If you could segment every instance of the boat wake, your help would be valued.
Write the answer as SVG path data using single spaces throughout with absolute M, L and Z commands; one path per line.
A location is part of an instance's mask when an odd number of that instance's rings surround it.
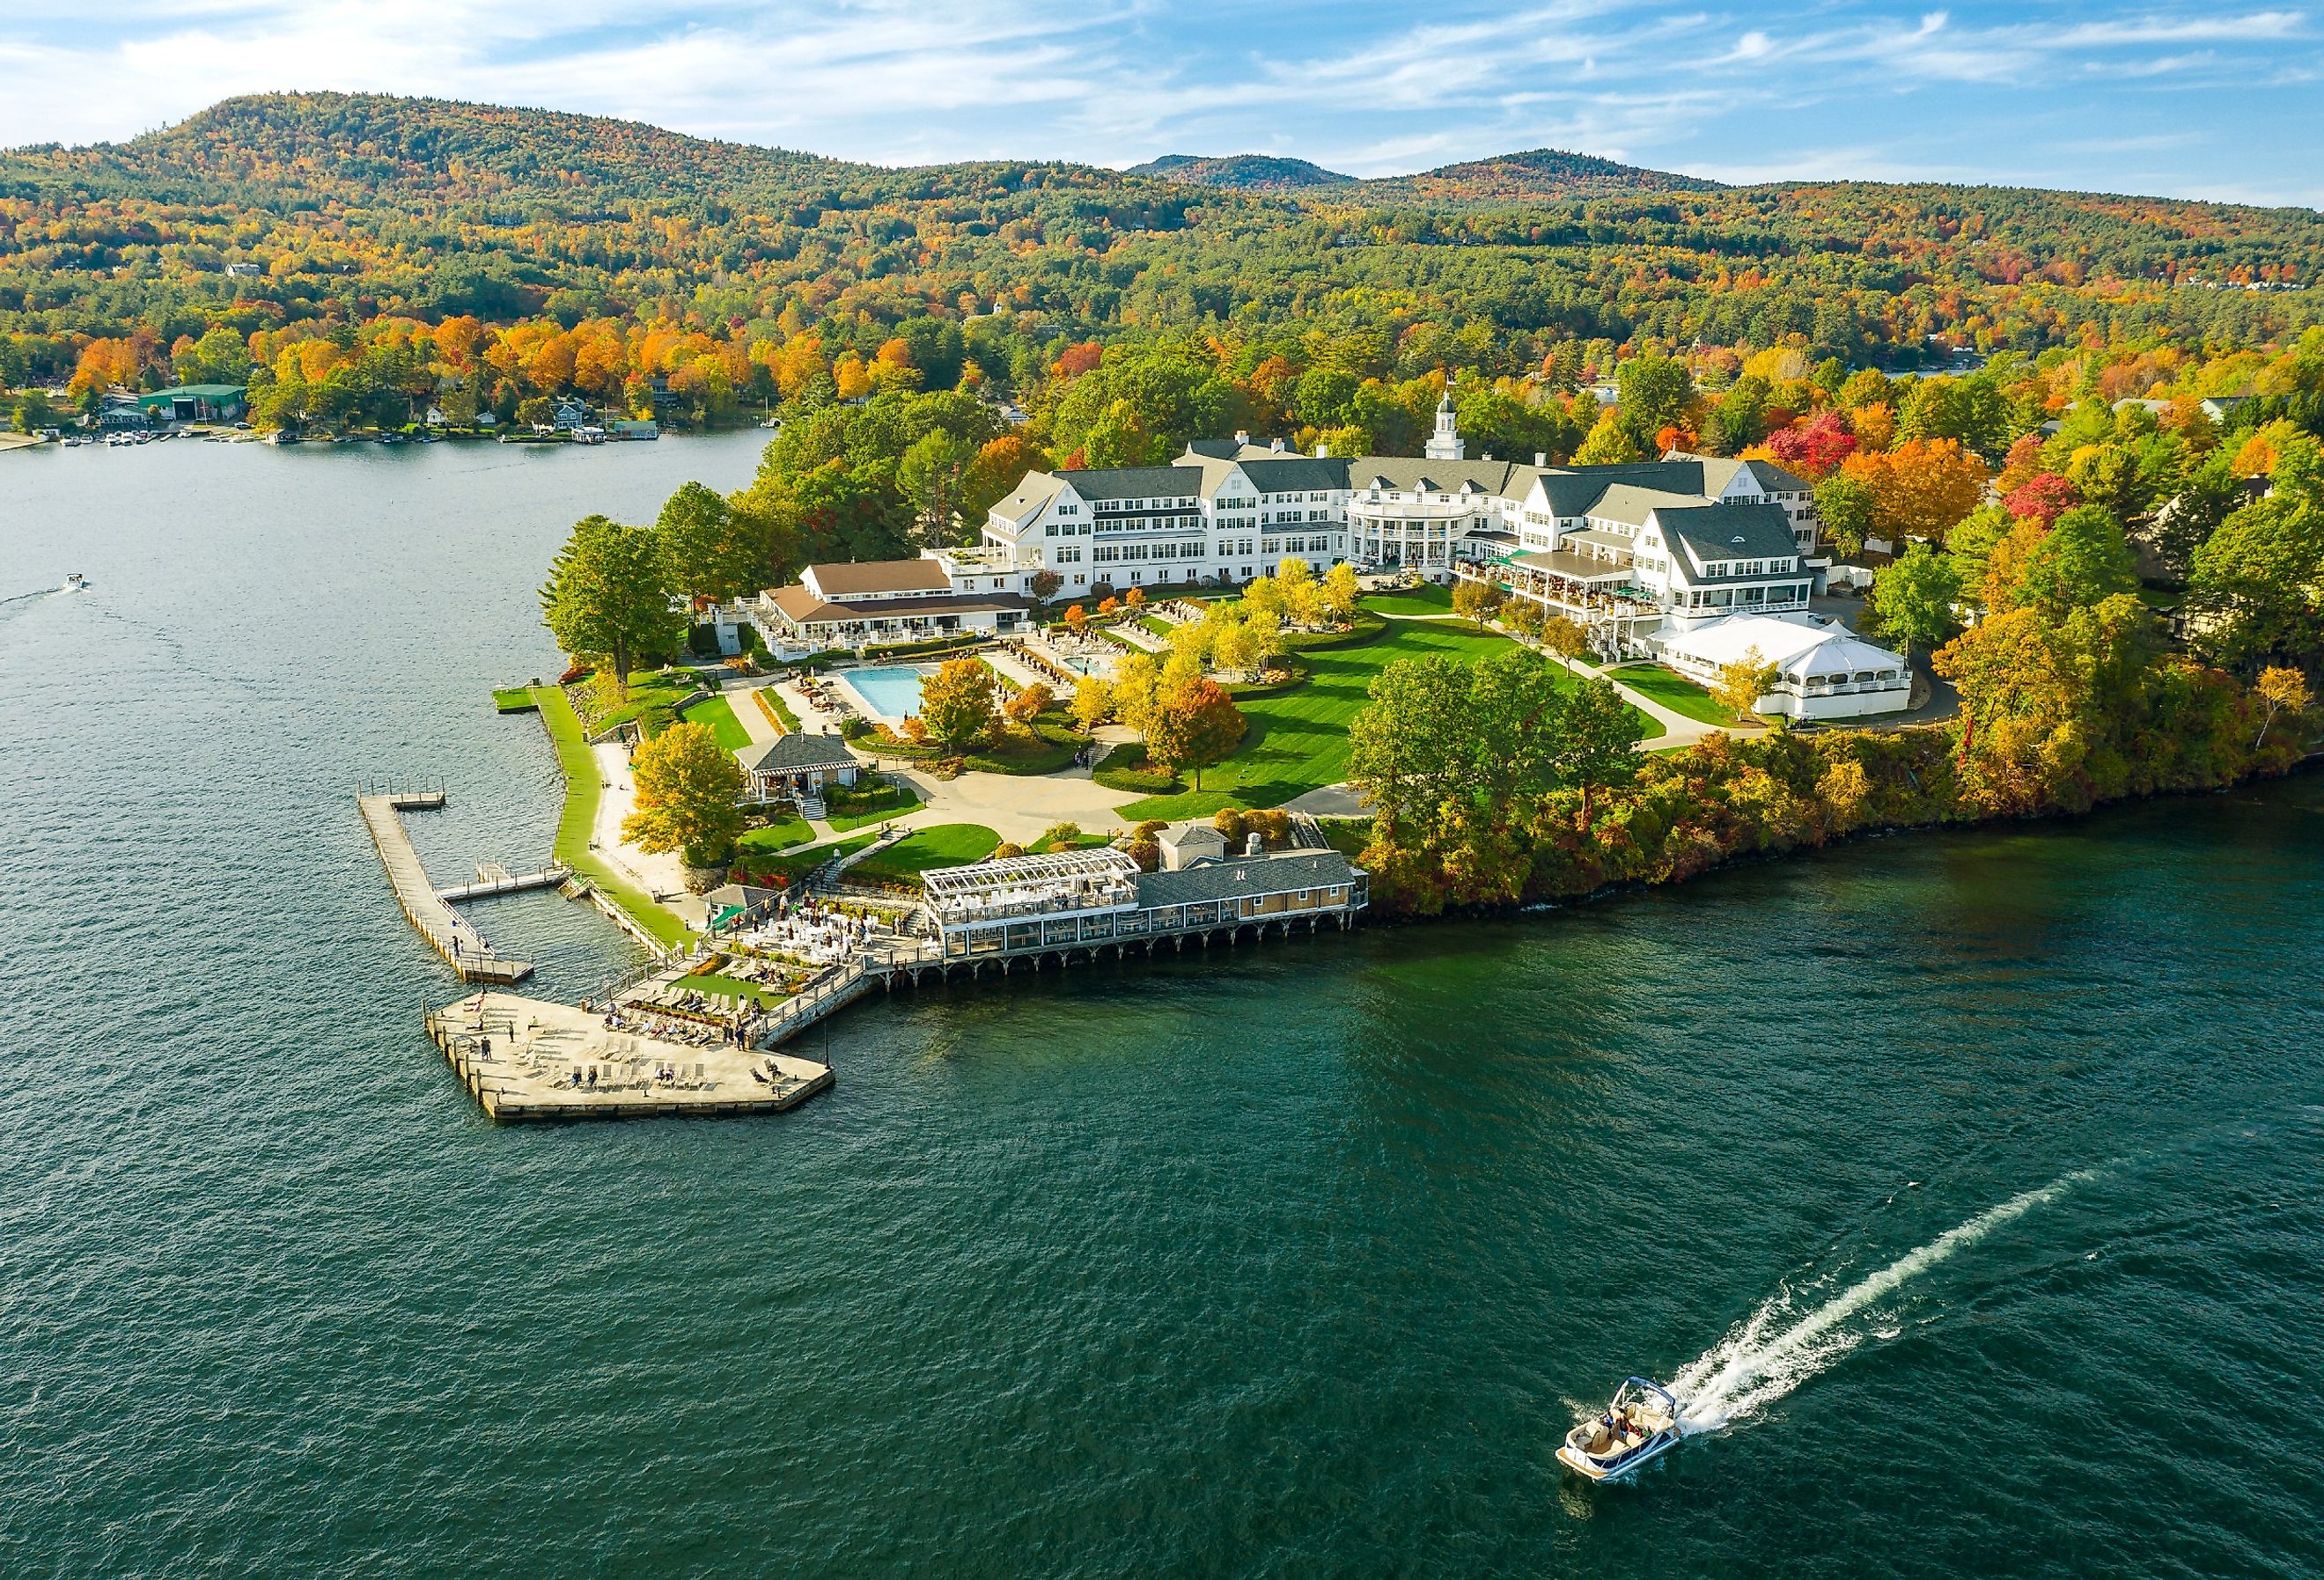
M 1832 1364 L 1865 1335 L 1843 1325 L 1914 1278 L 2097 1173 L 2082 1169 L 2001 1203 L 1899 1258 L 1800 1317 L 1788 1289 L 1771 1298 L 1713 1347 L 1670 1379 L 1670 1388 L 1682 1403 L 1680 1424 L 1686 1436 L 1712 1431 L 1748 1418 Z

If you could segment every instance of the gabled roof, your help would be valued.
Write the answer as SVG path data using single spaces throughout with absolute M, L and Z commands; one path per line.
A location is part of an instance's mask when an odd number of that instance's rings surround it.
M 895 560 L 827 563 L 809 566 L 804 575 L 825 597 L 835 599 L 886 593 L 950 591 L 951 581 L 939 562 L 929 558 Z
M 1665 461 L 1687 462 L 1700 467 L 1702 476 L 1702 491 L 1713 498 L 1725 493 L 1738 472 L 1748 472 L 1759 491 L 1766 493 L 1808 491 L 1810 485 L 1772 461 L 1705 457 L 1674 449 L 1666 455 Z
M 1368 490 L 1376 481 L 1391 491 L 1457 493 L 1464 482 L 1487 494 L 1499 494 L 1509 489 L 1515 477 L 1520 489 L 1528 486 L 1535 469 L 1507 461 L 1474 461 L 1365 456 L 1347 460 L 1349 487 Z
M 1174 847 L 1177 847 L 1194 843 L 1216 843 L 1222 847 L 1226 844 L 1224 834 L 1213 827 L 1197 823 L 1167 829 L 1157 838 L 1157 843 Z
M 786 772 L 816 767 L 853 765 L 857 761 L 840 735 L 792 732 L 770 741 L 739 749 L 734 753 L 741 765 L 749 772 Z
M 1545 469 L 1539 475 L 1539 482 L 1553 515 L 1564 520 L 1584 516 L 1609 487 L 1619 484 L 1700 498 L 1704 482 L 1700 464 L 1691 460 L 1662 461 Z
M 1608 487 L 1585 513 L 1591 518 L 1609 520 L 1635 527 L 1645 525 L 1648 516 L 1658 510 L 1708 507 L 1701 494 L 1674 492 L 1628 483 L 1616 483 Z
M 1204 862 L 1178 871 L 1141 874 L 1137 880 L 1141 907 L 1183 904 L 1349 884 L 1355 872 L 1345 856 L 1335 851 L 1301 851 L 1293 853 Z
M 1796 558 L 1799 550 L 1788 514 L 1780 504 L 1725 503 L 1658 506 L 1653 515 L 1666 539 L 1683 545 L 1698 565 L 1716 560 Z
M 1058 475 L 1061 482 L 1071 485 L 1081 496 L 1091 501 L 1127 501 L 1146 498 L 1191 496 L 1200 494 L 1204 481 L 1204 470 L 1191 466 L 1070 470 Z
M 1263 454 L 1240 459 L 1241 471 L 1261 491 L 1271 492 L 1303 490 L 1343 490 L 1349 486 L 1350 462 L 1344 457 L 1308 457 L 1286 451 L 1279 455 Z
M 1065 485 L 1065 480 L 1052 475 L 1036 470 L 1028 473 L 1010 495 L 991 507 L 991 512 L 1018 520 L 1055 497 Z

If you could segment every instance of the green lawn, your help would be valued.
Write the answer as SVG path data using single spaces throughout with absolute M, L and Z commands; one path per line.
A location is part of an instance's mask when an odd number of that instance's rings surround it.
M 1426 582 L 1418 587 L 1368 595 L 1360 599 L 1360 607 L 1385 614 L 1412 616 L 1451 613 L 1451 587 Z
M 597 762 L 583 734 L 579 721 L 563 690 L 552 686 L 531 690 L 567 780 L 567 797 L 553 847 L 554 858 L 587 879 L 650 935 L 668 946 L 683 945 L 692 935 L 684 922 L 613 870 L 588 848 L 602 790 Z
M 1479 634 L 1453 623 L 1392 623 L 1379 639 L 1354 646 L 1314 651 L 1303 657 L 1312 678 L 1302 686 L 1250 698 L 1240 705 L 1250 728 L 1242 744 L 1226 762 L 1202 771 L 1202 789 L 1143 799 L 1119 809 L 1128 821 L 1205 816 L 1231 804 L 1249 808 L 1277 807 L 1307 791 L 1344 780 L 1349 758 L 1348 725 L 1368 700 L 1369 683 L 1386 665 L 1399 659 L 1440 655 L 1471 663 L 1508 647 L 1508 639 L 1497 633 Z M 1657 723 L 1641 713 L 1638 718 L 1650 737 L 1665 733 Z M 1191 771 L 1181 776 L 1191 787 Z
M 788 882 L 798 882 L 811 872 L 837 856 L 849 854 L 870 845 L 878 836 L 875 833 L 866 832 L 827 844 L 806 848 L 791 848 L 771 857 L 754 854 L 745 865 L 753 881 L 770 882 L 779 877 Z
M 1738 724 L 1731 711 L 1715 700 L 1702 686 L 1658 664 L 1643 663 L 1619 667 L 1607 672 L 1610 678 L 1677 714 L 1698 722 L 1730 727 Z
M 533 699 L 530 687 L 495 688 L 492 693 L 496 711 L 503 714 L 521 713 L 534 711 L 537 706 Z
M 794 816 L 763 827 L 748 830 L 739 836 L 738 844 L 745 852 L 771 853 L 807 843 L 816 836 L 812 827 L 803 820 Z
M 752 744 L 751 735 L 736 716 L 727 698 L 718 694 L 689 707 L 681 716 L 687 722 L 707 725 L 714 731 L 719 745 L 729 752 L 739 751 Z
M 908 785 L 891 781 L 858 798 L 853 798 L 846 803 L 851 809 L 835 813 L 827 819 L 834 831 L 844 832 L 881 823 L 911 810 L 920 804 L 918 795 Z M 826 803 L 835 808 L 844 803 L 835 799 Z
M 997 833 L 987 827 L 967 824 L 949 824 L 917 830 L 891 845 L 871 855 L 847 870 L 847 876 L 872 882 L 908 882 L 925 870 L 965 864 L 988 858 L 1001 842 Z
M 619 725 L 635 721 L 650 710 L 668 710 L 698 685 L 696 679 L 690 671 L 676 670 L 632 674 L 625 698 L 587 725 L 590 735 L 599 735 Z M 651 734 L 659 725 L 649 720 L 646 732 Z M 668 716 L 663 712 L 661 722 L 666 723 Z M 606 683 L 610 693 L 609 671 Z
M 1148 614 L 1139 617 L 1138 624 L 1149 633 L 1167 640 L 1176 626 L 1157 615 Z

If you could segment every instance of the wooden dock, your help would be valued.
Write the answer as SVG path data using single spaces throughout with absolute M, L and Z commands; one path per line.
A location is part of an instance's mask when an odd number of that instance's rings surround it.
M 390 791 L 358 794 L 358 805 L 401 907 L 416 929 L 467 981 L 514 983 L 531 974 L 531 963 L 499 956 L 472 924 L 456 911 L 429 879 L 403 824 L 401 813 L 413 809 L 437 809 L 445 806 L 445 791 Z
M 571 868 L 555 863 L 534 873 L 512 874 L 500 864 L 479 864 L 475 882 L 436 890 L 437 897 L 447 903 L 545 888 L 560 887 L 572 876 Z
M 705 1117 L 785 1111 L 833 1086 L 835 1078 L 829 1065 L 719 1040 L 698 1044 L 605 1025 L 602 1012 L 501 993 L 481 992 L 426 1015 L 428 1033 L 490 1117 L 503 1123 L 671 1116 Z M 655 1022 L 652 1012 L 632 1007 L 622 1015 L 627 1025 Z

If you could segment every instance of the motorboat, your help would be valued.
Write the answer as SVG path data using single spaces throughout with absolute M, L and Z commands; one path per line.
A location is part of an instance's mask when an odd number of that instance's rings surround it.
M 80 573 L 69 573 L 63 590 L 69 592 L 85 590 L 89 585 L 85 576 Z
M 1666 1388 L 1647 1379 L 1633 1376 L 1626 1380 L 1603 1412 L 1572 1428 L 1555 1457 L 1569 1469 L 1594 1482 L 1625 1479 L 1676 1444 L 1682 1436 L 1679 1402 Z

